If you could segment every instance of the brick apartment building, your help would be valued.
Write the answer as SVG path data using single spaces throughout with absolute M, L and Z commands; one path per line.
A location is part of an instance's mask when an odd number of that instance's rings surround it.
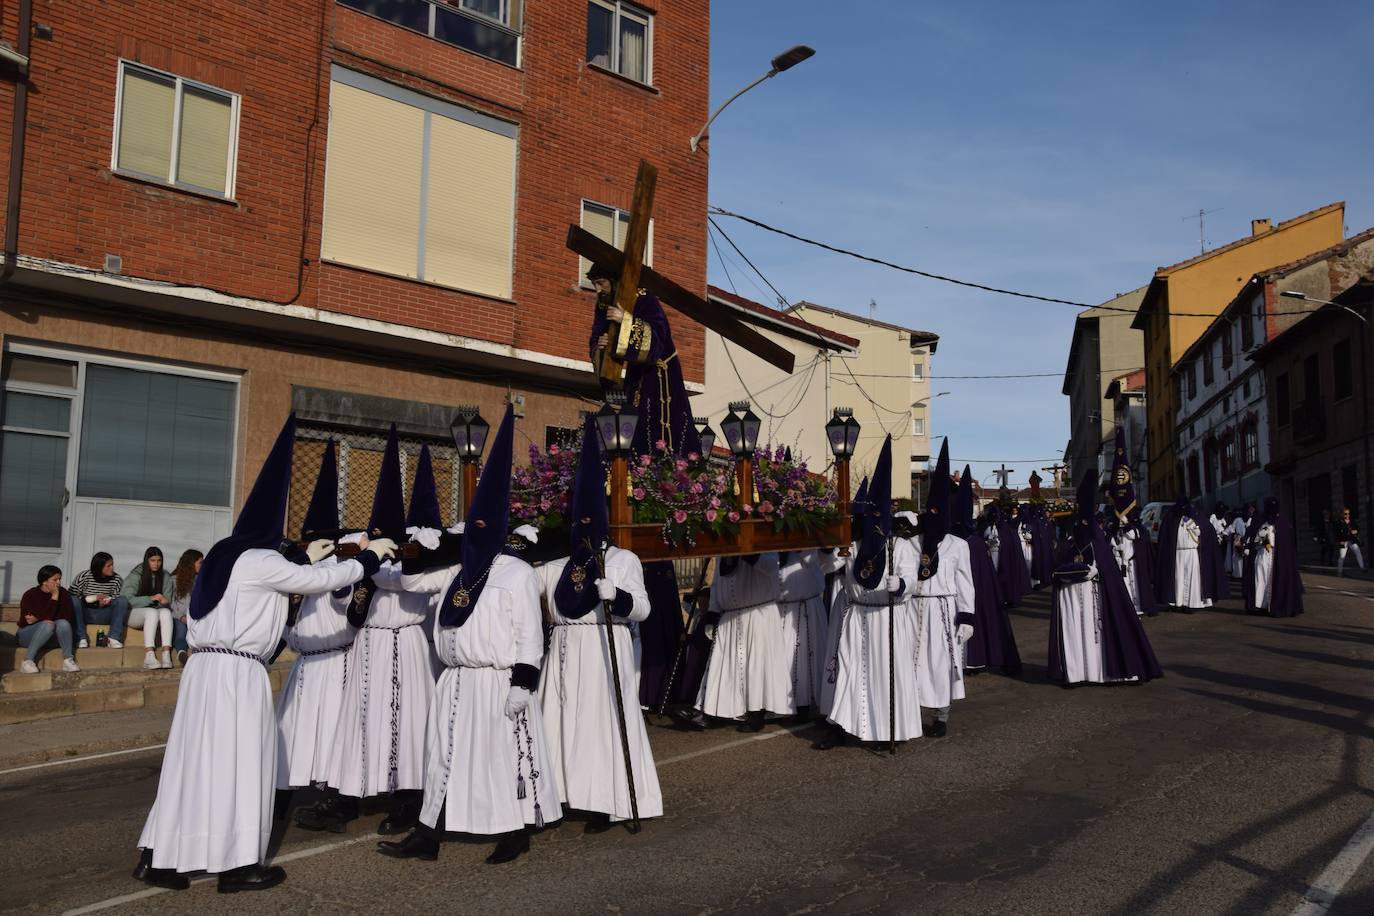
M 707 156 L 690 152 L 688 139 L 708 116 L 709 0 L 683 0 L 657 12 L 613 0 L 331 0 L 264 4 L 234 0 L 53 3 L 23 0 L 0 7 L 0 36 L 12 50 L 0 67 L 0 156 L 6 164 L 6 257 L 0 280 L 4 396 L 0 456 L 0 600 L 15 600 L 41 563 L 56 562 L 71 576 L 102 548 L 126 571 L 155 543 L 170 558 L 222 536 L 288 410 L 300 417 L 297 492 L 308 490 L 326 437 L 340 438 L 345 524 L 365 524 L 386 425 L 398 421 L 411 468 L 421 442 L 433 444 L 450 515 L 459 511 L 448 426 L 456 405 L 473 403 L 494 423 L 509 395 L 522 405 L 519 442 L 540 444 L 574 426 L 597 392 L 585 351 L 591 304 L 577 257 L 563 248 L 566 225 L 575 221 L 618 243 L 638 161 L 646 157 L 661 168 L 649 256 L 664 273 L 705 295 Z M 699 329 L 679 321 L 674 333 L 689 385 L 702 382 L 704 343 Z M 11 153 L 22 144 L 22 175 Z

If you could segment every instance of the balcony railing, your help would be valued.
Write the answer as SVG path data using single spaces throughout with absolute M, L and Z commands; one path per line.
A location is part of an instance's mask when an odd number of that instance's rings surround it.
M 441 0 L 337 0 L 341 5 L 354 9 L 454 46 L 462 48 L 511 66 L 519 66 L 520 33 L 490 17 Z

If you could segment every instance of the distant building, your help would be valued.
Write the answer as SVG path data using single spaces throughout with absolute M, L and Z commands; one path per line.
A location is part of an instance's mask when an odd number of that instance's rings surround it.
M 1174 436 L 1189 496 L 1210 505 L 1219 500 L 1232 507 L 1261 500 L 1272 493 L 1272 481 L 1265 467 L 1270 461 L 1270 415 L 1266 405 L 1264 371 L 1247 355 L 1306 319 L 1320 305 L 1281 295 L 1288 290 L 1326 301 L 1357 279 L 1374 264 L 1374 232 L 1371 228 L 1335 246 L 1253 275 L 1196 342 L 1182 353 L 1172 371 L 1179 400 Z
M 1336 202 L 1274 225 L 1267 219 L 1252 220 L 1252 235 L 1170 266 L 1158 268 L 1148 287 L 1131 327 L 1144 331 L 1148 426 L 1149 488 L 1154 500 L 1175 498 L 1187 485 L 1173 437 L 1179 405 L 1173 366 L 1232 300 L 1248 278 L 1260 272 L 1341 243 L 1343 236 L 1344 203 Z
M 1270 460 L 1267 466 L 1283 510 L 1296 522 L 1299 554 L 1305 559 L 1317 558 L 1316 535 L 1323 508 L 1336 513 L 1344 505 L 1367 524 L 1374 514 L 1371 484 L 1374 480 L 1371 403 L 1371 331 L 1366 323 L 1374 316 L 1374 269 L 1333 298 L 1341 307 L 1322 307 L 1257 349 L 1251 358 L 1263 369 L 1267 393 L 1267 408 L 1272 420 L 1269 436 Z
M 856 481 L 871 470 L 886 434 L 893 435 L 893 497 L 906 499 L 919 494 L 926 477 L 933 436 L 931 414 L 934 399 L 930 387 L 931 364 L 940 337 L 932 332 L 911 329 L 804 301 L 796 304 L 787 313 L 798 319 L 860 341 L 857 355 L 836 354 L 830 366 L 829 404 L 852 407 L 862 430 L 851 473 Z
M 847 389 L 839 402 L 832 390 L 832 374 L 840 368 L 831 361 L 835 355 L 853 358 L 859 353 L 860 340 L 804 321 L 793 315 L 712 286 L 708 289 L 709 300 L 733 312 L 735 317 L 795 354 L 795 371 L 789 375 L 709 330 L 706 335 L 706 382 L 704 392 L 692 398 L 693 414 L 709 420 L 718 437 L 731 402 L 749 400 L 762 422 L 759 442 L 791 447 L 796 455 L 806 459 L 813 470 L 822 470 L 832 459 L 824 428 L 834 406 L 854 406 Z
M 1070 440 L 1065 456 L 1072 480 L 1080 479 L 1083 469 L 1095 468 L 1100 475 L 1111 467 L 1116 421 L 1113 402 L 1106 399 L 1107 388 L 1117 376 L 1144 367 L 1144 337 L 1132 327 L 1133 317 L 1143 298 L 1146 288 L 1142 287 L 1079 314 L 1076 320 L 1061 392 L 1070 398 Z

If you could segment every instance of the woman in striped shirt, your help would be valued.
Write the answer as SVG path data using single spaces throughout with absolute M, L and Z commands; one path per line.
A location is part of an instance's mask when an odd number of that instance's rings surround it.
M 114 562 L 111 554 L 101 551 L 93 555 L 89 568 L 78 573 L 70 586 L 76 624 L 77 648 L 89 648 L 86 624 L 109 624 L 109 647 L 122 648 L 130 607 L 128 599 L 121 595 L 123 580 L 114 570 Z

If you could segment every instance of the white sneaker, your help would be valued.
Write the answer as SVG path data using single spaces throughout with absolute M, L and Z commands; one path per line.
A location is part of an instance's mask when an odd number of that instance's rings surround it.
M 174 666 L 172 664 L 170 651 L 164 651 L 161 658 L 160 668 L 165 669 L 170 669 Z
M 144 661 L 142 667 L 145 669 L 158 669 L 160 666 L 153 651 L 150 650 L 146 652 Z
M 111 637 L 107 641 L 108 648 L 122 649 L 125 645 L 119 640 Z
M 81 638 L 78 643 L 77 648 L 81 649 L 85 649 L 89 648 L 89 641 L 85 638 Z
M 62 671 L 72 673 L 81 671 L 80 667 L 72 657 L 66 657 L 63 662 Z
M 24 659 L 21 663 L 19 671 L 25 674 L 35 674 L 39 673 L 39 668 L 32 660 Z

